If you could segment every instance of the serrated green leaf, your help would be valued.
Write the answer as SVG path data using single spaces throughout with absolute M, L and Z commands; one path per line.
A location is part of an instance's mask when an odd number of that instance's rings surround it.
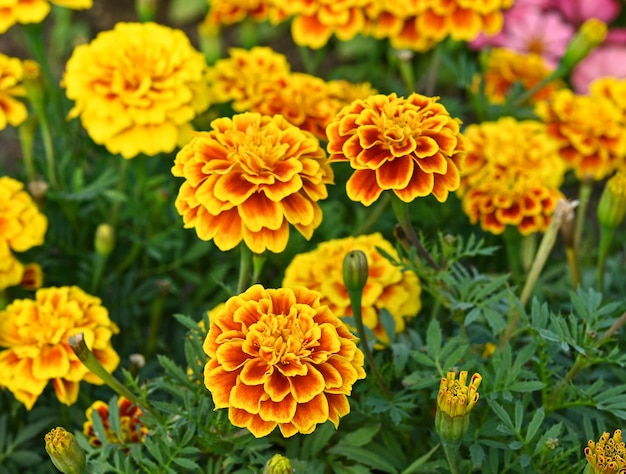
M 183 468 L 188 470 L 192 470 L 192 469 L 196 470 L 200 469 L 200 466 L 195 462 L 191 460 L 184 458 L 175 458 L 171 460 L 175 464 Z
M 418 363 L 427 367 L 437 367 L 436 363 L 432 358 L 425 354 L 419 351 L 411 351 L 410 355 Z
M 517 433 L 521 432 L 522 425 L 524 416 L 524 409 L 522 404 L 519 400 L 515 406 L 515 432 Z
M 320 426 L 310 435 L 304 438 L 302 448 L 303 452 L 307 454 L 307 458 L 313 459 L 317 458 L 324 448 L 328 447 L 328 443 L 332 437 L 336 433 L 335 426 L 328 422 Z
M 435 445 L 429 452 L 419 458 L 415 461 L 408 467 L 404 470 L 403 470 L 401 474 L 410 474 L 419 473 L 421 468 L 427 463 L 435 452 L 440 448 L 439 444 Z
M 340 440 L 339 444 L 347 445 L 357 447 L 361 447 L 371 442 L 374 436 L 380 431 L 381 425 L 379 424 L 370 424 L 356 430 L 346 435 Z
M 150 437 L 146 437 L 144 440 L 144 445 L 149 452 L 151 454 L 158 464 L 163 465 L 164 463 L 164 456 L 156 442 Z
M 441 328 L 439 323 L 437 319 L 432 319 L 428 327 L 427 332 L 427 338 L 426 342 L 428 353 L 431 357 L 437 359 L 440 352 L 442 340 L 442 333 Z
M 532 441 L 535 436 L 545 417 L 545 408 L 541 407 L 535 411 L 531 420 L 527 428 L 525 439 L 525 443 L 528 444 Z
M 395 474 L 398 472 L 395 467 L 391 464 L 383 457 L 375 453 L 370 450 L 359 447 L 344 445 L 336 445 L 328 450 L 331 453 L 339 455 L 386 473 Z
M 469 447 L 470 454 L 470 458 L 472 462 L 472 466 L 475 468 L 482 466 L 486 455 L 484 449 L 478 443 L 474 443 Z
M 514 425 L 509 414 L 505 410 L 504 408 L 495 401 L 488 398 L 487 397 L 487 401 L 490 407 L 495 413 L 499 419 L 503 421 L 505 425 L 511 429 L 514 429 Z
M 538 381 L 519 381 L 515 382 L 507 387 L 510 391 L 517 392 L 532 392 L 542 390 L 545 386 L 544 382 Z

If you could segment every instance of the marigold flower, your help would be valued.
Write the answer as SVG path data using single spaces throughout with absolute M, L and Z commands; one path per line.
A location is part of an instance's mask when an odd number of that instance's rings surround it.
M 24 273 L 24 267 L 18 259 L 10 251 L 5 255 L 0 257 L 0 291 L 1 291 L 9 287 L 19 285 L 22 280 L 22 277 Z
M 197 133 L 191 142 L 178 153 L 172 172 L 174 176 L 184 177 L 186 181 L 181 186 L 175 205 L 182 217 L 186 228 L 194 227 L 199 238 L 203 240 L 213 240 L 220 250 L 230 250 L 242 241 L 256 254 L 268 250 L 278 253 L 285 249 L 289 236 L 289 224 L 293 225 L 306 239 L 310 239 L 314 230 L 321 223 L 322 213 L 317 201 L 327 197 L 326 184 L 332 183 L 333 174 L 323 150 L 314 136 L 290 124 L 280 115 L 269 117 L 252 112 L 214 120 L 211 131 Z
M 331 312 L 341 318 L 352 315 L 350 299 L 343 278 L 343 260 L 348 251 L 361 250 L 367 258 L 368 277 L 363 290 L 362 303 L 362 317 L 364 325 L 371 329 L 379 340 L 387 342 L 389 337 L 380 321 L 379 314 L 382 309 L 387 310 L 394 319 L 397 333 L 404 330 L 406 320 L 415 317 L 421 308 L 421 286 L 417 275 L 411 271 L 402 271 L 379 253 L 378 247 L 394 258 L 399 258 L 394 246 L 379 233 L 333 240 L 322 243 L 313 251 L 296 255 L 286 269 L 283 283 L 284 287 L 292 287 L 304 286 L 321 294 L 321 303 L 329 306 Z
M 609 432 L 604 432 L 597 443 L 589 439 L 588 446 L 583 450 L 592 474 L 617 474 L 626 470 L 626 446 L 622 438 L 622 430 L 616 429 L 612 437 Z
M 91 8 L 93 4 L 93 0 L 9 0 L 3 2 L 0 12 L 0 34 L 4 33 L 12 26 L 17 23 L 23 24 L 36 23 L 43 21 L 50 11 L 51 7 L 51 3 L 67 8 L 76 9 L 86 9 Z
M 230 25 L 238 23 L 247 18 L 257 21 L 270 20 L 274 25 L 285 19 L 285 13 L 276 6 L 274 0 L 211 0 L 209 3 L 209 10 L 205 22 L 214 25 Z
M 210 328 L 203 347 L 210 360 L 205 367 L 205 385 L 211 391 L 215 408 L 229 408 L 229 419 L 233 425 L 248 428 L 256 438 L 266 436 L 278 426 L 283 436 L 289 437 L 297 433 L 308 434 L 314 431 L 316 425 L 330 420 L 337 428 L 340 418 L 350 412 L 348 397 L 356 380 L 365 378 L 363 354 L 356 344 L 357 340 L 328 307 L 320 302 L 320 294 L 302 287 L 295 289 L 265 289 L 260 285 L 254 285 L 245 292 L 228 300 L 223 308 L 210 322 Z
M 590 95 L 593 97 L 603 97 L 609 99 L 621 111 L 623 120 L 626 124 L 626 78 L 619 79 L 615 77 L 603 77 L 593 81 L 590 85 Z
M 403 202 L 411 202 L 416 198 L 432 194 L 441 202 L 446 201 L 449 192 L 457 189 L 460 183 L 459 165 L 465 154 L 463 137 L 460 133 L 460 120 L 451 117 L 443 105 L 437 102 L 439 98 L 430 98 L 414 93 L 405 99 L 393 93 L 389 95 L 377 94 L 363 100 L 356 100 L 342 110 L 327 127 L 328 147 L 331 162 L 348 161 L 355 171 L 347 183 L 348 198 L 368 206 L 378 199 L 383 190 L 392 190 Z
M 558 154 L 558 144 L 549 136 L 545 125 L 536 121 L 517 121 L 509 116 L 496 121 L 469 125 L 463 132 L 467 142 L 467 155 L 464 164 L 461 186 L 458 193 L 462 200 L 463 208 L 472 223 L 480 222 L 482 229 L 497 234 L 503 233 L 507 225 L 516 226 L 522 235 L 545 231 L 558 201 L 563 196 L 559 190 L 564 175 L 564 165 Z
M 8 176 L 0 177 L 0 259 L 8 255 L 10 251 L 23 252 L 35 246 L 43 244 L 48 224 L 47 217 L 40 212 L 28 193 L 25 191 L 22 183 Z
M 138 443 L 142 442 L 148 430 L 142 423 L 142 418 L 143 413 L 140 408 L 124 397 L 120 396 L 117 400 L 122 438 L 110 427 L 109 416 L 109 405 L 103 401 L 98 400 L 91 405 L 86 411 L 86 420 L 83 425 L 83 432 L 88 439 L 90 444 L 95 447 L 101 446 L 101 442 L 96 435 L 93 426 L 93 413 L 97 412 L 104 426 L 106 439 L 108 443 L 124 444 L 131 443 Z
M 127 23 L 119 22 L 113 30 L 102 32 L 91 43 L 77 46 L 67 64 L 62 83 L 67 95 L 75 103 L 68 118 L 80 117 L 81 123 L 95 143 L 104 145 L 108 151 L 128 159 L 143 153 L 150 155 L 173 151 L 175 147 L 189 139 L 192 129 L 190 121 L 209 106 L 206 63 L 202 54 L 194 49 L 184 32 L 153 23 Z
M 77 399 L 81 379 L 93 384 L 102 384 L 101 380 L 87 369 L 74 354 L 67 341 L 69 336 L 82 332 L 96 357 L 107 370 L 113 371 L 119 363 L 119 357 L 111 345 L 110 338 L 120 330 L 109 318 L 108 311 L 101 304 L 101 300 L 86 293 L 78 287 L 54 287 L 37 290 L 34 300 L 28 299 L 15 300 L 0 312 L 0 347 L 6 348 L 0 352 L 0 383 L 7 388 L 30 410 L 50 380 L 60 402 L 71 406 Z
M 48 432 L 45 436 L 45 448 L 55 467 L 63 474 L 81 474 L 85 473 L 86 456 L 84 452 L 73 435 L 60 426 Z
M 437 409 L 435 423 L 436 430 L 444 442 L 451 443 L 460 442 L 468 428 L 469 420 L 469 413 L 476 404 L 479 398 L 478 389 L 482 380 L 481 375 L 477 373 L 473 375 L 468 386 L 467 381 L 468 371 L 460 371 L 458 380 L 455 372 L 448 372 L 446 377 L 441 379 L 440 387 L 437 399 Z
M 618 107 L 605 97 L 576 95 L 570 89 L 562 89 L 555 93 L 550 101 L 537 102 L 535 112 L 547 125 L 548 133 L 558 142 L 560 155 L 565 162 L 568 168 L 572 168 L 579 179 L 589 179 L 600 180 L 613 173 L 617 167 L 623 163 L 626 155 L 626 136 L 624 132 L 624 117 Z
M 503 48 L 495 48 L 489 53 L 487 67 L 484 76 L 484 89 L 486 97 L 493 103 L 501 104 L 505 102 L 508 94 L 515 84 L 520 84 L 524 90 L 530 90 L 553 71 L 545 63 L 541 56 L 533 53 L 524 54 Z M 565 86 L 559 81 L 553 81 L 535 93 L 530 100 L 531 104 L 539 100 L 548 100 L 556 90 Z M 478 84 L 476 80 L 476 89 Z
M 17 98 L 25 97 L 26 91 L 22 84 L 24 73 L 22 61 L 19 59 L 0 54 L 0 130 L 5 129 L 9 125 L 16 127 L 22 124 L 28 116 L 28 112 L 23 102 Z

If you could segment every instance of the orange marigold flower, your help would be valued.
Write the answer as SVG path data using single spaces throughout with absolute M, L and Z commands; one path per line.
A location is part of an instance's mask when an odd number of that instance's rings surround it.
M 626 445 L 623 440 L 621 430 L 616 429 L 612 437 L 609 432 L 604 432 L 597 443 L 591 440 L 588 441 L 588 446 L 583 450 L 588 463 L 589 472 L 595 474 L 617 474 L 626 470 Z
M 520 84 L 524 90 L 530 90 L 553 71 L 546 65 L 542 56 L 533 53 L 523 54 L 504 48 L 495 48 L 489 53 L 487 67 L 484 76 L 484 93 L 491 102 L 501 104 L 505 102 L 508 94 L 516 84 Z M 541 100 L 547 100 L 560 88 L 565 87 L 561 81 L 553 81 L 535 93 L 530 100 L 531 104 Z M 477 75 L 475 83 L 475 90 L 479 87 Z
M 560 154 L 568 168 L 572 168 L 579 179 L 601 180 L 613 173 L 617 167 L 623 165 L 626 154 L 626 134 L 624 134 L 625 118 L 621 111 L 610 99 L 600 96 L 577 95 L 567 88 L 555 93 L 550 101 L 542 101 L 536 104 L 535 112 L 546 123 L 549 134 L 558 142 Z
M 48 222 L 47 217 L 40 212 L 30 196 L 25 190 L 22 183 L 8 176 L 0 177 L 0 259 L 8 255 L 10 251 L 23 252 L 35 246 L 43 244 Z
M 362 316 L 364 325 L 371 329 L 379 340 L 387 343 L 390 339 L 380 321 L 379 315 L 381 310 L 386 309 L 394 319 L 396 332 L 402 332 L 405 327 L 405 321 L 416 316 L 421 308 L 421 286 L 417 275 L 411 271 L 403 271 L 394 265 L 376 249 L 380 248 L 395 259 L 399 258 L 394 246 L 379 233 L 332 240 L 322 243 L 313 251 L 296 255 L 286 269 L 283 283 L 283 287 L 293 287 L 304 286 L 321 294 L 321 303 L 329 306 L 331 312 L 341 318 L 352 315 L 350 299 L 343 280 L 343 258 L 350 250 L 360 250 L 365 253 L 368 263 L 368 278 L 363 290 L 362 303 Z
M 349 198 L 369 206 L 376 200 L 384 190 L 392 190 L 402 201 L 411 202 L 416 198 L 433 194 L 441 203 L 446 200 L 450 191 L 455 191 L 460 184 L 459 165 L 465 153 L 463 137 L 460 133 L 460 120 L 452 118 L 438 99 L 412 93 L 407 99 L 393 95 L 374 95 L 364 100 L 356 100 L 342 110 L 327 127 L 328 147 L 331 162 L 348 161 L 355 171 L 347 183 L 347 193 Z
M 205 367 L 205 385 L 211 391 L 215 408 L 229 408 L 229 419 L 233 425 L 248 428 L 255 437 L 267 436 L 278 425 L 284 437 L 289 437 L 297 433 L 308 434 L 314 431 L 316 425 L 330 420 L 337 428 L 340 418 L 350 412 L 348 397 L 356 380 L 365 378 L 363 354 L 356 344 L 357 340 L 342 322 L 320 300 L 320 294 L 302 287 L 295 289 L 265 289 L 260 285 L 254 285 L 243 293 L 228 300 L 223 308 L 211 321 L 204 348 L 209 360 Z
M 235 111 L 242 112 L 250 110 L 250 99 L 258 97 L 258 89 L 262 84 L 274 82 L 290 74 L 290 66 L 285 56 L 267 47 L 255 47 L 250 50 L 239 48 L 230 48 L 228 58 L 218 60 L 208 71 L 207 76 L 210 87 L 212 101 L 218 103 L 234 101 L 232 105 Z
M 19 59 L 0 54 L 0 130 L 5 129 L 9 125 L 16 127 L 20 125 L 26 120 L 28 113 L 26 107 L 22 101 L 18 99 L 26 96 L 26 91 L 22 84 L 24 73 L 23 62 Z
M 86 411 L 86 420 L 83 425 L 83 432 L 88 439 L 90 444 L 95 447 L 101 446 L 101 442 L 96 435 L 93 425 L 93 413 L 97 412 L 104 426 L 106 439 L 108 443 L 124 444 L 143 442 L 145 436 L 148 430 L 142 423 L 142 418 L 143 413 L 140 408 L 124 397 L 118 397 L 117 403 L 119 414 L 121 437 L 111 428 L 109 418 L 109 405 L 103 401 L 98 400 L 91 405 Z
M 288 15 L 294 16 L 291 26 L 291 32 L 294 42 L 298 45 L 318 49 L 325 45 L 333 34 L 343 41 L 351 40 L 358 34 L 363 32 L 365 27 L 365 20 L 364 7 L 370 0 L 276 0 L 275 4 L 281 6 Z
M 119 356 L 112 347 L 110 338 L 120 330 L 109 318 L 108 311 L 101 304 L 101 300 L 86 293 L 78 287 L 54 287 L 37 290 L 34 300 L 28 299 L 15 300 L 0 312 L 0 347 L 6 348 L 0 352 L 0 383 L 7 388 L 30 410 L 50 380 L 60 402 L 71 406 L 77 399 L 81 379 L 93 384 L 102 384 L 100 378 L 94 375 L 74 354 L 67 341 L 70 336 L 83 332 L 87 343 L 100 363 L 109 371 L 113 371 L 119 363 Z
M 202 54 L 193 48 L 184 32 L 153 23 L 121 23 L 112 30 L 101 32 L 91 43 L 77 46 L 67 64 L 62 83 L 69 99 L 74 100 L 75 104 L 68 118 L 80 117 L 81 123 L 95 143 L 104 145 L 108 151 L 128 159 L 143 153 L 150 155 L 172 151 L 190 138 L 192 129 L 190 122 L 198 114 L 206 110 L 209 104 L 206 76 L 206 63 Z
M 275 24 L 285 19 L 285 13 L 276 6 L 274 0 L 211 0 L 209 3 L 209 11 L 205 20 L 207 22 L 214 25 L 230 25 L 238 23 L 249 17 L 255 21 L 263 21 L 268 20 Z
M 186 228 L 194 227 L 200 240 L 213 240 L 220 250 L 230 250 L 242 241 L 256 254 L 268 250 L 278 253 L 285 249 L 289 236 L 289 224 L 293 225 L 306 239 L 310 239 L 314 230 L 321 223 L 322 213 L 317 201 L 327 197 L 326 185 L 333 182 L 333 173 L 318 140 L 312 135 L 290 124 L 280 115 L 269 117 L 252 112 L 214 120 L 211 131 L 197 133 L 191 142 L 178 153 L 172 171 L 173 175 L 185 178 L 175 203 Z
M 558 189 L 563 179 L 564 165 L 558 154 L 558 145 L 548 134 L 545 124 L 531 120 L 519 122 L 509 116 L 496 121 L 467 126 L 464 133 L 467 143 L 467 156 L 464 163 L 462 181 L 459 192 L 464 210 L 472 223 L 480 222 L 482 229 L 497 234 L 502 233 L 507 225 L 516 226 L 523 235 L 545 231 L 558 200 L 564 197 Z
M 0 34 L 4 33 L 12 26 L 17 23 L 23 24 L 36 23 L 42 22 L 51 10 L 51 4 L 55 4 L 66 8 L 77 9 L 86 9 L 91 8 L 94 0 L 4 0 L 0 9 Z
M 35 263 L 29 263 L 24 266 L 24 270 L 21 279 L 20 284 L 24 289 L 29 290 L 36 290 L 42 287 L 43 279 L 44 276 L 42 268 L 39 264 Z
M 0 256 L 0 292 L 9 287 L 19 285 L 22 280 L 22 277 L 24 273 L 24 267 L 18 259 L 10 251 L 4 255 Z

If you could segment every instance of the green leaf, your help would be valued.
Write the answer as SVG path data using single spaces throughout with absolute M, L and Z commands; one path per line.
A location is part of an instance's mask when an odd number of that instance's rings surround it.
M 329 449 L 330 453 L 336 454 L 358 462 L 380 471 L 392 474 L 397 474 L 397 469 L 383 457 L 367 449 L 345 445 L 339 445 L 339 444 Z
M 504 408 L 495 401 L 487 398 L 487 402 L 492 410 L 493 410 L 500 420 L 502 420 L 507 427 L 514 429 L 514 425 L 509 414 L 505 410 Z
M 200 466 L 195 462 L 191 460 L 184 458 L 175 458 L 171 461 L 175 464 L 185 469 L 190 470 L 194 469 L 196 470 L 200 469 Z
M 512 384 L 508 386 L 508 390 L 515 392 L 532 392 L 536 391 L 541 390 L 545 387 L 544 383 L 540 381 L 519 381 Z
M 308 453 L 308 458 L 313 459 L 317 458 L 322 451 L 328 444 L 329 441 L 335 433 L 336 431 L 332 423 L 328 422 L 315 429 L 314 433 L 304 438 L 303 443 L 303 451 Z
M 437 319 L 432 319 L 428 327 L 427 332 L 427 338 L 426 342 L 429 355 L 434 358 L 437 358 L 440 352 L 441 345 L 442 341 L 442 333 L 441 328 L 439 323 Z
M 521 402 L 519 401 L 518 400 L 515 406 L 515 432 L 520 434 L 521 430 L 524 416 L 524 408 Z
M 543 407 L 541 407 L 535 411 L 531 420 L 528 426 L 525 439 L 525 443 L 529 444 L 535 436 L 543 421 L 545 417 L 545 411 Z
M 356 430 L 344 436 L 341 440 L 339 444 L 352 446 L 357 447 L 361 447 L 369 443 L 373 438 L 380 430 L 381 426 L 380 424 L 370 424 Z
M 156 442 L 150 437 L 146 437 L 144 441 L 145 446 L 149 452 L 160 465 L 164 465 L 164 456 Z
M 420 473 L 419 469 L 423 467 L 427 463 L 431 457 L 439 448 L 440 444 L 435 445 L 430 451 L 419 458 L 403 471 L 402 470 L 402 474 L 409 474 Z

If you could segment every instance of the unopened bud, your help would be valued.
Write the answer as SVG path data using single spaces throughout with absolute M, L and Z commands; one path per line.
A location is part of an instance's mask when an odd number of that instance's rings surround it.
M 108 256 L 112 251 L 114 247 L 115 243 L 115 235 L 114 229 L 111 225 L 107 224 L 100 224 L 96 229 L 94 245 L 96 252 L 100 255 L 104 256 Z
M 42 269 L 40 265 L 36 263 L 25 264 L 22 278 L 20 284 L 24 289 L 29 290 L 36 290 L 41 288 L 43 280 L 43 273 Z
M 598 209 L 598 220 L 601 226 L 603 226 L 614 229 L 620 226 L 626 215 L 626 172 L 621 170 L 607 181 L 599 202 Z
M 467 381 L 468 371 L 461 371 L 457 380 L 455 372 L 448 372 L 446 378 L 442 378 L 437 399 L 437 411 L 435 421 L 435 427 L 443 443 L 460 443 L 468 428 L 469 424 L 469 413 L 478 401 L 479 395 L 477 390 L 482 380 L 481 374 L 476 373 L 472 377 L 468 386 Z
M 263 471 L 263 474 L 292 474 L 294 472 L 289 459 L 279 454 L 276 454 L 267 462 Z
M 57 427 L 45 435 L 45 448 L 51 459 L 55 467 L 64 474 L 83 474 L 85 470 L 86 457 L 84 452 L 72 434 L 61 427 Z
M 135 7 L 138 17 L 141 22 L 149 22 L 154 20 L 156 14 L 157 2 L 156 0 L 135 0 Z
M 570 70 L 589 54 L 593 49 L 599 45 L 605 40 L 607 33 L 607 25 L 601 21 L 595 18 L 591 18 L 584 23 L 568 45 L 559 65 L 559 69 L 566 71 Z
M 363 289 L 367 281 L 369 272 L 367 257 L 363 251 L 359 250 L 354 250 L 347 253 L 344 258 L 343 265 L 343 275 L 344 283 L 349 292 L 362 292 Z

